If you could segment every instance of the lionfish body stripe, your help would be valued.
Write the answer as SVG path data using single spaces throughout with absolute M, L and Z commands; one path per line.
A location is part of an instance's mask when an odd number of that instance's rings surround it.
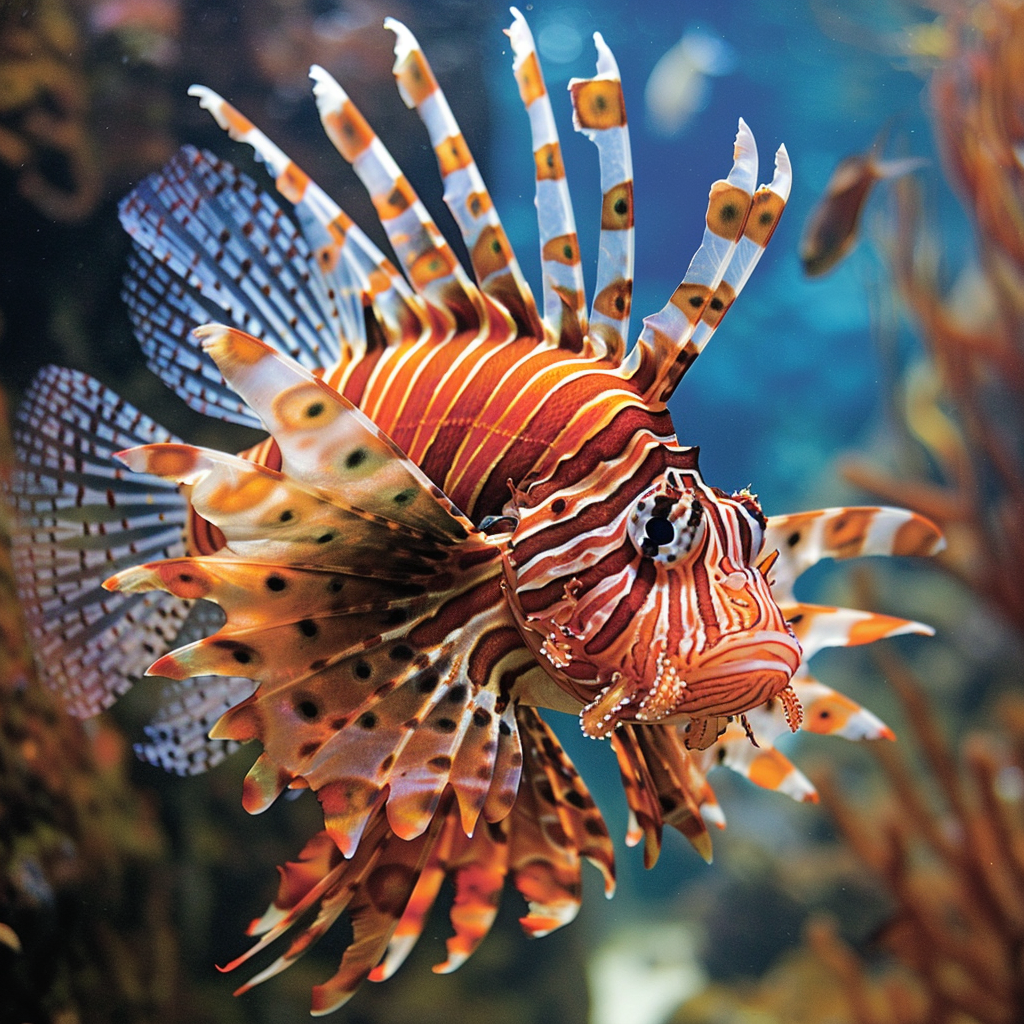
M 601 254 L 592 304 L 586 302 L 575 223 L 552 107 L 528 25 L 513 9 L 513 69 L 532 129 L 542 278 L 540 311 L 448 103 L 412 33 L 394 20 L 398 89 L 423 120 L 472 266 L 464 269 L 393 159 L 337 81 L 314 67 L 315 100 L 327 134 L 367 187 L 397 256 L 394 264 L 280 148 L 211 89 L 190 90 L 233 138 L 254 148 L 295 217 L 226 161 L 188 147 L 122 202 L 121 219 L 135 242 L 124 295 L 148 365 L 195 410 L 268 431 L 266 439 L 237 456 L 182 443 L 84 374 L 48 367 L 36 381 L 19 416 L 13 500 L 21 519 L 14 552 L 20 589 L 44 674 L 76 715 L 95 714 L 145 672 L 170 679 L 165 705 L 137 749 L 146 760 L 184 774 L 204 770 L 250 739 L 263 748 L 244 781 L 243 806 L 259 813 L 288 788 L 315 791 L 326 826 L 283 871 L 277 900 L 250 931 L 262 938 L 232 968 L 295 929 L 299 936 L 243 990 L 288 966 L 344 912 L 354 931 L 335 977 L 313 990 L 314 1013 L 337 1009 L 366 977 L 388 977 L 411 950 L 445 877 L 455 885 L 446 971 L 464 962 L 488 930 L 507 879 L 529 903 L 524 929 L 539 936 L 573 919 L 580 902 L 580 860 L 591 860 L 614 888 L 612 843 L 595 801 L 537 709 L 576 713 L 586 735 L 611 739 L 627 796 L 630 845 L 645 839 L 645 862 L 654 864 L 667 823 L 710 858 L 709 824 L 725 824 L 706 775 L 718 763 L 801 800 L 814 789 L 773 743 L 798 727 L 856 738 L 892 736 L 881 720 L 810 676 L 805 661 L 818 649 L 929 629 L 904 619 L 798 602 L 793 581 L 821 558 L 933 554 L 943 543 L 932 523 L 900 509 L 848 508 L 767 518 L 750 490 L 726 493 L 702 479 L 697 449 L 679 443 L 665 402 L 734 302 L 773 233 L 789 193 L 790 163 L 780 147 L 772 183 L 757 188 L 757 146 L 741 120 L 730 174 L 712 186 L 703 240 L 679 286 L 629 347 L 634 242 L 631 155 L 618 66 L 599 34 L 597 74 L 569 83 L 575 126 L 595 142 L 602 171 Z

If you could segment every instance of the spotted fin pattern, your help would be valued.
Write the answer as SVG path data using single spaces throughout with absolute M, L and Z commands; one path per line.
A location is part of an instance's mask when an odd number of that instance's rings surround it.
M 339 84 L 322 68 L 314 66 L 310 73 L 314 81 L 314 94 L 324 129 L 341 156 L 350 163 L 369 193 L 380 219 L 413 287 L 427 302 L 433 316 L 450 330 L 475 330 L 487 335 L 492 326 L 507 335 L 511 333 L 507 318 L 493 303 L 488 303 L 461 265 L 414 190 L 376 134 Z
M 363 327 L 361 300 L 354 309 L 339 300 L 339 293 L 323 275 L 301 233 L 273 200 L 228 163 L 187 146 L 163 170 L 148 177 L 120 206 L 121 221 L 137 245 L 124 292 L 136 330 L 151 368 L 191 406 L 201 412 L 250 425 L 259 425 L 224 384 L 218 371 L 189 340 L 190 330 L 211 320 L 226 320 L 312 369 L 323 369 L 338 362 L 340 339 L 355 339 Z
M 365 338 L 362 317 L 363 296 L 371 300 L 387 336 L 393 340 L 420 335 L 427 327 L 426 311 L 400 274 L 369 238 L 308 175 L 262 132 L 230 104 L 211 89 L 193 85 L 189 91 L 233 139 L 251 146 L 259 159 L 265 163 L 280 193 L 292 203 L 315 256 L 316 263 L 349 311 L 346 321 L 346 338 L 353 347 L 352 358 L 365 354 Z
M 521 336 L 543 337 L 534 299 L 511 248 L 490 196 L 446 99 L 415 37 L 403 24 L 388 17 L 383 24 L 396 35 L 394 75 L 401 95 L 407 106 L 415 107 L 428 131 L 445 189 L 444 198 L 461 232 L 481 291 L 495 298 L 511 315 Z
M 113 453 L 129 444 L 171 441 L 170 434 L 94 379 L 76 371 L 48 366 L 37 376 L 18 415 L 15 433 L 17 469 L 10 488 L 21 529 L 14 535 L 12 555 L 22 604 L 43 675 L 74 714 L 86 718 L 109 706 L 172 642 L 188 613 L 188 603 L 166 595 L 111 595 L 101 588 L 102 580 L 118 569 L 148 558 L 172 557 L 184 552 L 188 506 L 175 487 L 158 479 L 127 473 Z
M 511 814 L 468 835 L 462 827 L 454 800 L 447 794 L 441 801 L 429 829 L 405 841 L 397 837 L 380 811 L 375 812 L 350 860 L 342 857 L 330 833 L 321 832 L 308 843 L 297 860 L 282 867 L 278 895 L 266 913 L 248 928 L 260 941 L 222 970 L 234 970 L 295 928 L 299 930 L 283 954 L 238 990 L 243 992 L 290 966 L 346 909 L 355 934 L 334 977 L 313 989 L 313 1015 L 325 1014 L 342 1006 L 365 977 L 381 982 L 394 973 L 414 947 L 446 876 L 454 885 L 454 899 L 449 913 L 453 934 L 447 941 L 448 957 L 433 970 L 446 974 L 461 965 L 474 951 L 493 923 L 507 876 L 529 905 L 520 923 L 529 936 L 543 936 L 574 919 L 580 904 L 580 860 L 589 859 L 603 874 L 607 896 L 615 890 L 611 840 L 591 796 L 550 731 L 531 708 L 518 713 L 525 746 L 524 783 Z

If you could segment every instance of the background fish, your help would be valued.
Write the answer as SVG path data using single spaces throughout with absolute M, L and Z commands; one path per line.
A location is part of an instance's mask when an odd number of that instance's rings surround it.
M 649 124 L 658 133 L 665 136 L 673 136 L 684 130 L 694 116 L 706 106 L 710 91 L 709 77 L 727 75 L 733 71 L 737 63 L 736 53 L 726 41 L 699 29 L 691 28 L 656 63 L 645 85 L 644 102 Z
M 120 216 L 136 244 L 124 294 L 150 367 L 194 409 L 270 434 L 240 456 L 184 444 L 88 376 L 53 367 L 40 374 L 21 413 L 13 496 L 24 522 L 14 553 L 27 614 L 48 678 L 78 715 L 103 709 L 144 672 L 173 681 L 140 753 L 178 772 L 200 771 L 251 738 L 264 748 L 245 780 L 243 806 L 259 813 L 287 789 L 314 789 L 326 825 L 283 870 L 277 899 L 249 931 L 259 939 L 234 968 L 295 929 L 290 945 L 243 990 L 287 967 L 344 912 L 354 928 L 337 973 L 312 993 L 317 1014 L 340 1007 L 365 977 L 387 978 L 410 953 L 445 877 L 456 887 L 445 972 L 464 962 L 490 928 L 507 876 L 529 903 L 522 927 L 540 936 L 571 920 L 580 905 L 580 859 L 590 859 L 614 888 L 612 844 L 595 801 L 537 708 L 576 713 L 587 735 L 610 738 L 631 809 L 628 837 L 653 865 L 667 823 L 710 858 L 707 823 L 725 823 L 706 776 L 717 763 L 804 801 L 814 788 L 772 743 L 796 727 L 858 739 L 892 735 L 875 716 L 811 677 L 805 663 L 820 648 L 929 629 L 909 620 L 797 601 L 793 581 L 822 558 L 935 552 L 942 539 L 925 518 L 890 508 L 842 508 L 766 518 L 750 489 L 727 494 L 703 481 L 695 448 L 679 445 L 665 404 L 745 284 L 777 225 L 790 191 L 789 158 L 780 146 L 771 183 L 758 187 L 755 139 L 741 120 L 729 175 L 712 186 L 702 243 L 674 294 L 628 346 L 633 264 L 632 166 L 618 67 L 599 33 L 597 74 L 570 83 L 576 127 L 598 145 L 603 196 L 595 298 L 587 305 L 571 204 L 548 95 L 526 22 L 514 11 L 514 70 L 532 127 L 543 279 L 539 309 L 460 131 L 415 38 L 394 20 L 397 86 L 425 123 L 472 268 L 464 268 L 381 142 L 334 78 L 314 66 L 316 105 L 328 136 L 368 189 L 397 258 L 397 267 L 282 150 L 212 89 L 190 90 L 233 137 L 254 147 L 298 221 L 230 164 L 189 147 L 123 201 Z
M 866 153 L 844 158 L 832 173 L 821 199 L 807 218 L 799 246 L 799 253 L 804 271 L 808 276 L 820 276 L 834 268 L 856 246 L 861 216 L 875 183 L 901 176 L 925 166 L 928 161 L 923 158 L 912 157 L 890 160 L 881 160 L 881 152 L 889 131 L 887 125 Z

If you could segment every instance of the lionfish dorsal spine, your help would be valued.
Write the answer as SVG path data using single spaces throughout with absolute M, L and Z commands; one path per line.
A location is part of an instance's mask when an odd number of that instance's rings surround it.
M 634 265 L 634 220 L 632 163 L 627 120 L 619 70 L 614 57 L 599 32 L 594 32 L 594 41 L 598 54 L 596 76 L 586 79 L 572 79 L 569 84 L 574 114 L 574 127 L 588 137 L 598 148 L 602 197 L 601 227 L 595 292 L 590 313 L 588 334 L 594 352 L 617 366 L 625 354 L 629 327 Z
M 520 336 L 542 338 L 540 319 L 531 290 L 522 272 L 485 184 L 460 128 L 419 44 L 408 28 L 394 18 L 385 18 L 384 27 L 395 33 L 395 62 L 393 70 L 400 94 L 408 107 L 416 109 L 428 132 L 444 187 L 444 199 L 460 231 L 481 291 L 495 300 L 512 316 Z
M 588 327 L 585 288 L 575 218 L 550 97 L 545 84 L 532 34 L 526 21 L 517 8 L 512 7 L 513 23 L 507 31 L 514 54 L 513 70 L 522 101 L 529 117 L 536 176 L 535 200 L 541 257 L 543 284 L 544 325 L 561 347 L 580 352 Z
M 371 300 L 387 338 L 393 342 L 426 332 L 430 321 L 425 305 L 409 286 L 402 275 L 364 232 L 295 162 L 247 118 L 217 93 L 205 86 L 194 85 L 188 90 L 235 141 L 251 146 L 257 156 L 267 167 L 279 192 L 293 204 L 303 229 L 311 234 L 319 267 L 335 284 L 340 297 L 347 297 L 353 310 L 345 327 L 354 333 L 345 337 L 352 350 L 348 357 L 355 361 L 365 352 L 366 340 L 362 309 L 364 296 Z
M 758 168 L 757 152 L 753 134 L 741 117 L 736 137 L 733 166 L 727 178 L 712 184 L 701 246 L 693 257 L 682 281 L 661 311 L 644 318 L 644 327 L 627 369 L 650 402 L 666 402 L 691 364 L 702 351 L 752 272 L 779 221 L 789 195 L 792 177 L 787 151 L 780 145 L 775 158 L 775 172 L 771 183 L 754 190 Z
M 457 331 L 472 330 L 487 336 L 496 317 L 500 328 L 501 314 L 492 303 L 487 302 L 462 265 L 397 163 L 343 88 L 325 69 L 315 64 L 310 70 L 318 112 L 325 131 L 338 153 L 350 164 L 369 194 L 381 223 L 414 289 L 426 302 L 435 321 L 434 338 L 443 341 Z

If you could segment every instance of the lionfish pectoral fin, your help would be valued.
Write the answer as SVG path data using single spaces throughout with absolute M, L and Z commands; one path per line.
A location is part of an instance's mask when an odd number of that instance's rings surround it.
M 808 660 L 822 648 L 838 646 L 856 646 L 873 642 L 877 640 L 905 634 L 934 635 L 934 628 L 925 624 L 880 613 L 797 602 L 781 602 L 780 608 L 793 630 L 802 648 L 804 661 Z
M 343 357 L 347 362 L 366 348 L 360 283 L 334 280 L 295 225 L 268 195 L 230 164 L 193 147 L 184 147 L 162 170 L 147 177 L 120 205 L 120 220 L 135 244 L 123 293 L 138 338 L 152 370 L 188 404 L 201 413 L 250 426 L 259 425 L 195 344 L 189 331 L 208 321 L 225 321 L 260 338 L 279 351 L 288 352 L 310 370 L 326 371 Z
M 705 347 L 755 267 L 779 221 L 790 193 L 792 174 L 786 147 L 780 146 L 775 157 L 775 171 L 771 183 L 755 189 L 758 165 L 755 138 L 741 117 L 734 147 L 734 164 L 727 178 L 712 185 L 702 242 L 683 279 L 662 311 L 645 318 L 640 338 L 624 368 L 650 401 L 666 402 L 689 367 Z
M 128 466 L 188 485 L 194 510 L 222 533 L 224 556 L 144 567 L 111 581 L 131 589 L 149 586 L 214 601 L 228 617 L 218 632 L 159 659 L 150 670 L 178 680 L 197 675 L 242 676 L 259 682 L 255 694 L 225 713 L 213 731 L 220 739 L 262 741 L 264 751 L 247 784 L 247 807 L 260 810 L 297 779 L 317 791 L 330 835 L 347 855 L 353 854 L 372 815 L 386 797 L 389 826 L 405 840 L 426 830 L 448 784 L 456 791 L 464 831 L 472 832 L 482 811 L 496 821 L 513 803 L 521 766 L 515 725 L 501 682 L 507 671 L 514 679 L 535 667 L 507 608 L 503 590 L 501 548 L 472 525 L 372 422 L 314 375 L 242 332 L 212 325 L 199 333 L 226 379 L 261 416 L 281 452 L 280 471 L 226 454 L 179 444 L 149 445 L 120 453 Z
M 18 414 L 15 435 L 16 469 L 8 490 L 19 520 L 11 543 L 14 568 L 19 594 L 42 673 L 72 713 L 87 718 L 108 706 L 140 676 L 153 657 L 168 649 L 189 613 L 189 603 L 164 593 L 110 594 L 101 584 L 111 573 L 148 557 L 173 557 L 184 553 L 188 505 L 176 486 L 150 476 L 139 478 L 128 475 L 114 453 L 128 445 L 175 440 L 170 434 L 90 376 L 71 370 L 46 366 L 36 377 Z
M 882 507 L 837 507 L 795 514 L 769 517 L 762 549 L 769 558 L 772 552 L 778 552 L 769 574 L 773 593 L 778 602 L 791 601 L 793 597 L 793 584 L 802 573 L 824 558 L 842 559 L 876 555 L 907 556 L 930 556 L 942 551 L 946 544 L 938 527 L 924 516 L 903 509 Z
M 452 879 L 455 895 L 449 914 L 454 933 L 447 940 L 447 959 L 433 969 L 442 974 L 458 968 L 475 950 L 492 926 L 508 876 L 530 906 L 521 923 L 529 935 L 543 935 L 572 919 L 580 905 L 580 858 L 590 859 L 602 872 L 609 896 L 615 885 L 610 837 L 588 791 L 548 728 L 532 709 L 521 708 L 517 715 L 526 750 L 522 796 L 510 814 L 469 835 L 463 829 L 456 800 L 451 793 L 443 794 L 430 826 L 414 838 L 402 839 L 395 833 L 382 806 L 374 808 L 359 843 L 347 860 L 328 829 L 318 834 L 304 848 L 297 861 L 284 865 L 275 902 L 248 930 L 259 941 L 222 970 L 233 970 L 290 932 L 296 932 L 285 952 L 238 990 L 242 992 L 280 972 L 300 956 L 346 911 L 354 931 L 335 976 L 313 990 L 313 1014 L 328 1013 L 344 1004 L 364 977 L 379 982 L 394 973 L 415 945 L 446 876 Z

